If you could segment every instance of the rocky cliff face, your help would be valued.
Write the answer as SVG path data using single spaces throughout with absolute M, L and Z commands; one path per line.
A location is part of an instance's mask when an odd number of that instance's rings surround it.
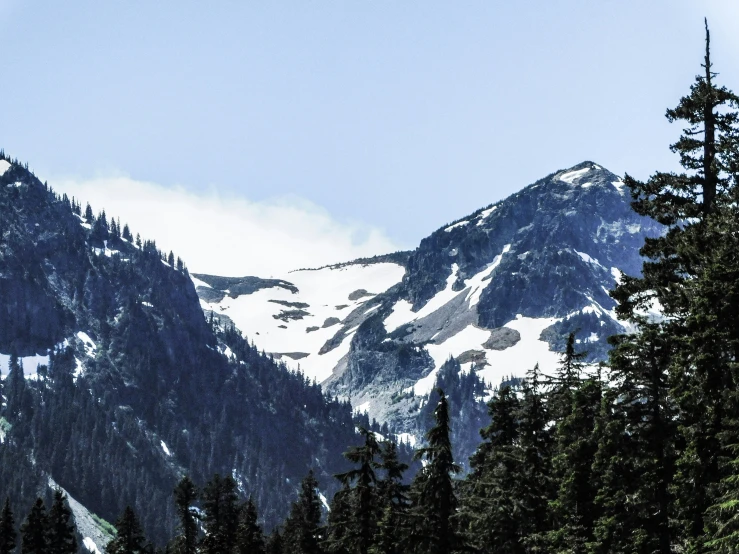
M 311 342 L 312 329 L 323 326 L 307 318 L 286 324 L 303 341 L 300 350 L 312 358 L 307 373 L 322 382 L 324 389 L 352 401 L 352 406 L 408 432 L 419 434 L 426 424 L 418 418 L 443 365 L 451 356 L 458 362 L 462 373 L 472 373 L 492 387 L 511 376 L 521 376 L 537 362 L 545 372 L 555 369 L 566 336 L 573 330 L 591 362 L 606 359 L 608 336 L 624 330 L 613 314 L 614 303 L 608 293 L 623 273 L 638 274 L 642 261 L 638 251 L 645 238 L 662 232 L 656 224 L 633 213 L 628 193 L 619 177 L 593 162 L 585 162 L 553 173 L 508 198 L 443 227 L 424 239 L 416 250 L 386 269 L 388 278 L 367 289 L 373 293 L 348 301 L 340 268 L 327 268 L 315 274 L 316 281 L 325 283 L 326 292 L 317 303 L 309 300 L 310 292 L 300 285 L 300 272 L 283 276 L 299 290 L 284 294 L 306 303 L 304 311 L 311 315 L 316 303 L 344 306 L 326 321 L 331 332 Z M 259 345 L 260 328 L 251 312 L 208 301 L 207 290 L 197 287 L 205 307 L 222 310 Z M 364 260 L 343 266 L 355 274 L 368 276 L 392 261 Z M 264 306 L 275 294 L 263 290 L 261 299 L 253 295 L 243 303 Z M 288 339 L 282 349 L 291 350 Z

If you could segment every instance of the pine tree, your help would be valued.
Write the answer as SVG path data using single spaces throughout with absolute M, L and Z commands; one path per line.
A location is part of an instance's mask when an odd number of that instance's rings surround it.
M 189 477 L 185 476 L 174 489 L 175 503 L 179 521 L 179 535 L 176 540 L 175 545 L 175 551 L 179 554 L 196 554 L 197 550 L 198 528 L 198 516 L 194 509 L 194 504 L 198 498 L 198 491 L 194 484 Z
M 107 554 L 144 554 L 146 551 L 145 547 L 146 541 L 138 519 L 135 513 L 131 507 L 127 506 L 115 525 L 117 532 L 116 536 L 107 544 L 105 549 Z
M 672 486 L 677 549 L 700 549 L 706 523 L 705 512 L 718 498 L 720 481 L 728 467 L 722 461 L 731 456 L 728 447 L 739 439 L 731 430 L 732 408 L 731 392 L 737 385 L 735 361 L 739 352 L 739 331 L 733 320 L 739 301 L 734 256 L 730 247 L 736 238 L 728 231 L 736 220 L 736 128 L 738 119 L 739 98 L 724 87 L 717 87 L 710 57 L 710 35 L 706 24 L 706 43 L 703 73 L 697 76 L 689 94 L 680 100 L 677 107 L 666 112 L 669 122 L 683 121 L 688 124 L 679 140 L 670 147 L 679 157 L 685 173 L 657 173 L 644 183 L 628 176 L 624 179 L 635 201 L 631 204 L 639 214 L 651 217 L 667 226 L 666 234 L 646 241 L 641 253 L 648 258 L 640 277 L 625 277 L 614 292 L 619 316 L 637 324 L 651 322 L 644 312 L 656 305 L 665 317 L 661 324 L 674 349 L 670 369 L 671 394 L 678 407 L 678 427 L 676 471 Z
M 439 400 L 434 412 L 435 424 L 426 434 L 427 445 L 416 452 L 416 459 L 425 459 L 426 465 L 417 475 L 412 486 L 412 501 L 409 546 L 413 552 L 433 554 L 449 554 L 461 545 L 461 541 L 452 519 L 456 512 L 458 503 L 452 480 L 452 476 L 460 472 L 461 468 L 454 462 L 450 434 L 449 408 L 443 391 L 437 390 Z
M 206 554 L 218 554 L 232 551 L 235 543 L 238 524 L 238 504 L 237 486 L 232 477 L 228 476 L 221 478 L 219 474 L 215 474 L 212 480 L 207 483 L 203 489 L 201 497 L 203 510 L 203 515 L 202 519 L 205 533 L 202 543 L 202 551 Z
M 469 461 L 472 471 L 466 480 L 460 519 L 463 523 L 467 542 L 480 552 L 504 552 L 514 554 L 523 553 L 521 512 L 518 495 L 517 474 L 522 462 L 517 444 L 519 436 L 518 419 L 520 404 L 516 394 L 509 385 L 499 389 L 488 403 L 488 412 L 492 422 L 480 431 L 483 441 Z
M 15 523 L 13 514 L 10 505 L 10 501 L 7 497 L 2 511 L 0 514 L 0 554 L 10 554 L 15 551 L 17 535 L 15 528 Z
M 93 219 L 94 221 L 94 216 L 93 211 L 89 203 L 86 204 L 84 219 L 88 222 L 86 223 L 92 223 Z
M 21 549 L 21 554 L 49 554 L 48 533 L 48 519 L 45 506 L 42 499 L 38 498 L 20 529 L 22 542 Z
M 541 376 L 538 363 L 527 375 L 522 383 L 520 406 L 518 414 L 518 437 L 521 463 L 518 474 L 517 481 L 520 489 L 517 493 L 521 512 L 521 529 L 526 552 L 531 553 L 546 552 L 546 534 L 550 529 L 549 501 L 553 498 L 553 484 L 551 476 L 552 436 L 549 427 L 550 418 L 541 389 Z
M 629 546 L 644 551 L 666 554 L 671 551 L 672 538 L 669 526 L 669 514 L 671 507 L 670 486 L 674 469 L 674 439 L 675 431 L 673 402 L 669 396 L 668 367 L 673 355 L 672 342 L 659 325 L 644 323 L 635 334 L 617 336 L 611 339 L 610 364 L 612 389 L 605 395 L 596 432 L 600 441 L 594 470 L 599 474 L 600 488 L 596 501 L 603 513 L 596 526 L 596 538 L 600 545 L 600 552 L 609 552 Z
M 262 529 L 258 522 L 258 518 L 256 506 L 250 497 L 245 504 L 241 507 L 234 551 L 238 554 L 265 554 L 265 543 Z
M 266 554 L 284 554 L 283 543 L 282 535 L 277 527 L 269 537 L 267 542 L 266 549 Z
M 301 488 L 298 500 L 292 504 L 290 514 L 285 523 L 283 539 L 284 549 L 289 552 L 299 554 L 321 554 L 320 544 L 322 537 L 322 530 L 320 525 L 321 517 L 321 504 L 317 492 L 318 484 L 311 469 L 301 483 Z
M 363 446 L 351 447 L 343 456 L 350 462 L 359 466 L 335 477 L 348 489 L 349 501 L 352 507 L 351 516 L 344 531 L 343 540 L 334 546 L 353 554 L 366 554 L 371 546 L 375 531 L 376 522 L 379 517 L 377 493 L 377 477 L 375 472 L 380 466 L 376 459 L 380 453 L 380 447 L 373 432 L 360 427 L 359 432 L 364 440 Z
M 403 551 L 402 544 L 406 533 L 403 525 L 405 521 L 410 500 L 408 494 L 409 487 L 403 481 L 403 477 L 408 465 L 400 461 L 398 457 L 397 444 L 388 440 L 382 447 L 380 469 L 383 475 L 378 482 L 378 497 L 381 514 L 370 552 L 374 554 L 399 554 Z
M 76 528 L 71 510 L 67 504 L 66 497 L 62 491 L 57 489 L 54 493 L 54 500 L 48 515 L 48 543 L 49 547 L 48 552 L 51 554 L 76 554 L 77 550 Z
M 595 378 L 581 379 L 583 353 L 576 352 L 574 346 L 574 334 L 570 334 L 550 396 L 550 412 L 555 422 L 552 474 L 558 486 L 555 498 L 549 504 L 553 527 L 547 537 L 549 552 L 570 552 L 576 554 L 585 551 L 586 544 L 592 540 L 594 522 L 597 517 L 594 502 L 596 492 L 593 486 L 592 466 L 597 446 L 593 436 L 596 416 L 599 410 L 602 390 L 600 380 Z

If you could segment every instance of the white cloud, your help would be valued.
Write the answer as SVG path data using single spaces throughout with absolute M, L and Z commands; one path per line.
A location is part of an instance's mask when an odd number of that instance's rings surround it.
M 140 233 L 142 238 L 155 240 L 159 248 L 166 251 L 172 250 L 184 260 L 191 272 L 235 276 L 251 275 L 284 277 L 289 270 L 305 267 L 314 267 L 394 251 L 400 249 L 382 230 L 360 223 L 339 221 L 321 207 L 299 197 L 285 197 L 256 202 L 242 197 L 224 197 L 214 190 L 207 193 L 195 193 L 180 187 L 169 188 L 155 183 L 139 181 L 126 177 L 103 177 L 85 180 L 59 179 L 52 181 L 56 190 L 80 199 L 83 209 L 88 200 L 96 214 L 104 208 L 108 216 L 119 217 L 122 223 L 127 222 L 134 234 Z

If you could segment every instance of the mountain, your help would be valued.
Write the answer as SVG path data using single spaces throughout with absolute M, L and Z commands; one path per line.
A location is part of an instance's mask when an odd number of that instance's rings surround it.
M 588 161 L 553 173 L 504 200 L 481 209 L 432 233 L 412 252 L 361 260 L 314 270 L 298 270 L 271 281 L 248 278 L 230 280 L 206 275 L 193 275 L 203 309 L 225 315 L 256 344 L 322 384 L 324 390 L 350 400 L 354 408 L 411 435 L 420 435 L 426 425 L 423 407 L 445 364 L 453 357 L 457 368 L 443 371 L 473 376 L 465 388 L 484 398 L 476 381 L 484 381 L 483 391 L 512 376 L 522 376 L 537 363 L 546 374 L 555 368 L 568 333 L 575 331 L 580 348 L 587 351 L 590 363 L 604 360 L 608 352 L 607 336 L 625 331 L 613 312 L 615 304 L 608 294 L 622 274 L 639 275 L 643 261 L 638 252 L 646 237 L 660 234 L 659 225 L 632 212 L 628 193 L 619 177 L 597 164 Z M 480 406 L 470 410 L 479 418 Z
M 0 154 L 0 365 L 4 402 L 0 409 L 0 497 L 9 496 L 20 521 L 38 495 L 49 498 L 53 487 L 67 490 L 78 521 L 98 522 L 96 531 L 85 531 L 100 550 L 107 527 L 103 520 L 114 521 L 127 504 L 135 508 L 150 539 L 161 545 L 174 534 L 175 518 L 172 489 L 185 473 L 201 486 L 216 473 L 234 476 L 243 499 L 252 495 L 268 528 L 283 520 L 307 470 L 313 468 L 327 496 L 337 487 L 332 475 L 345 469 L 340 453 L 357 440 L 350 406 L 247 342 L 236 330 L 212 317 L 206 320 L 185 263 L 159 251 L 153 241 L 139 239 L 127 226 L 103 211 L 97 215 L 38 180 L 26 167 Z

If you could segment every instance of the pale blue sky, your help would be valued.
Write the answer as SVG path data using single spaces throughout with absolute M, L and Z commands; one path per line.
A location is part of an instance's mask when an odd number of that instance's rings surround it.
M 39 175 L 80 179 L 119 174 L 169 187 L 180 185 L 192 192 L 211 190 L 257 202 L 292 194 L 323 207 L 335 220 L 361 222 L 382 230 L 394 244 L 408 247 L 439 226 L 509 194 L 549 172 L 590 158 L 618 173 L 626 171 L 643 177 L 655 169 L 674 169 L 675 160 L 666 147 L 679 131 L 662 116 L 687 90 L 702 60 L 704 14 L 712 27 L 714 60 L 721 82 L 739 91 L 739 2 L 682 0 L 492 1 L 439 2 L 363 0 L 324 1 L 142 2 L 0 0 L 0 97 L 2 101 L 0 147 L 30 163 Z

